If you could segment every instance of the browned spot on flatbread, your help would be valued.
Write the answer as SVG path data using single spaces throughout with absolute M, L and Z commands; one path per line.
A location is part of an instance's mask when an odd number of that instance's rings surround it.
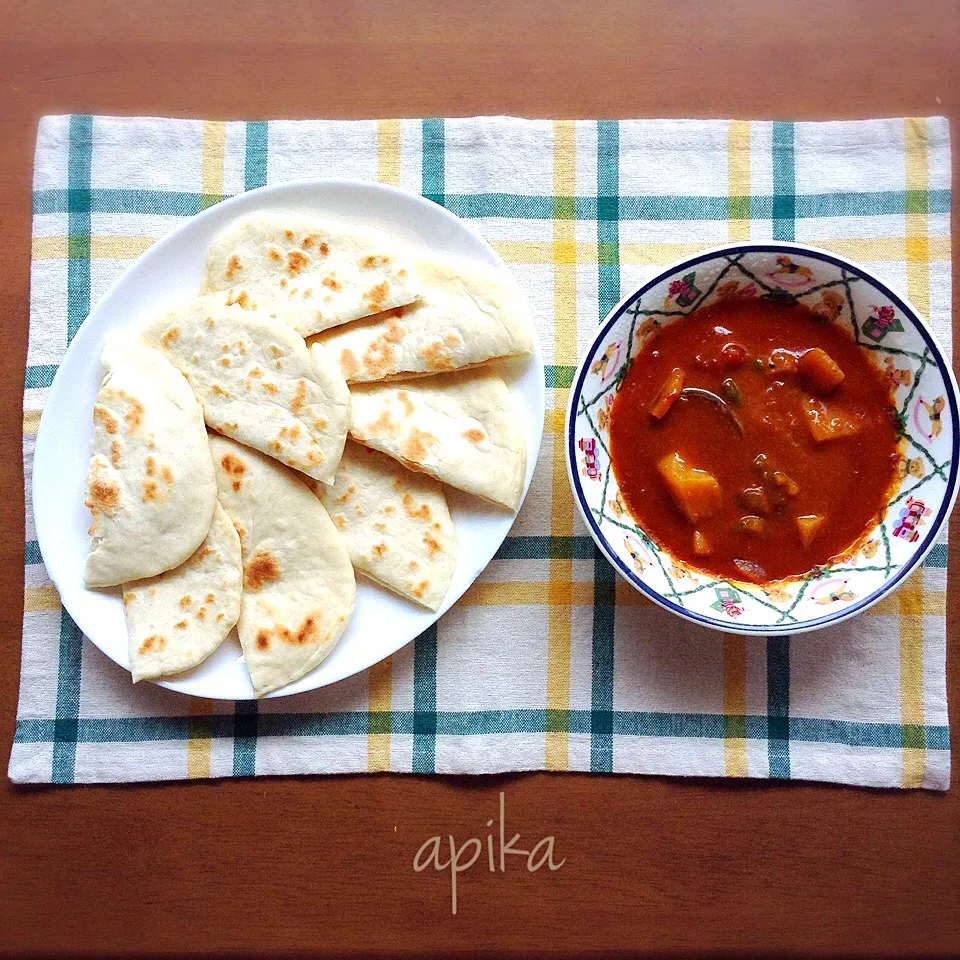
M 388 550 L 387 546 L 385 542 L 381 542 L 381 543 L 373 545 L 373 547 L 371 548 L 373 556 L 378 558 L 382 558 Z
M 449 370 L 455 367 L 448 349 L 440 341 L 436 341 L 423 347 L 420 351 L 420 355 L 428 369 L 433 370 Z
M 384 513 L 389 515 L 390 514 L 394 514 L 397 510 L 391 505 L 386 505 L 384 508 Z
M 236 432 L 239 428 L 239 424 L 235 422 L 224 422 L 220 428 L 221 432 L 227 433 Z
M 384 255 L 370 255 L 361 259 L 360 264 L 361 268 L 371 269 L 375 267 L 389 264 L 391 261 L 391 257 Z
M 211 387 L 212 392 L 216 394 L 225 398 L 229 398 L 231 394 L 218 383 L 214 383 Z
M 136 594 L 131 591 L 129 592 L 124 592 L 122 600 L 124 607 L 129 607 L 136 599 Z
M 241 290 L 238 294 L 230 293 L 227 298 L 226 303 L 227 306 L 238 304 L 243 309 L 248 310 L 252 309 L 256 306 L 251 300 L 246 290 Z
M 314 430 L 321 431 L 326 429 L 328 425 L 327 421 L 320 417 L 319 417 L 314 420 Z
M 375 529 L 379 532 L 386 532 L 387 528 L 386 525 L 381 522 L 375 522 L 374 525 Z
M 278 386 L 271 382 L 264 382 L 262 385 L 263 390 L 269 394 L 274 395 L 278 394 L 279 390 Z
M 481 443 L 485 438 L 485 434 L 481 429 L 475 428 L 470 428 L 464 432 L 463 436 L 470 441 L 474 443 Z
M 307 397 L 307 382 L 301 377 L 297 383 L 296 389 L 293 397 L 291 401 L 291 410 L 294 414 L 298 414 L 302 410 L 306 403 Z
M 329 252 L 329 247 L 327 243 L 321 242 L 318 249 L 321 255 L 327 256 Z
M 381 312 L 384 302 L 389 293 L 389 285 L 385 280 L 364 293 L 362 298 L 366 301 L 373 312 Z
M 334 498 L 333 503 L 345 503 L 349 501 L 352 496 L 356 491 L 356 487 L 353 485 L 349 485 L 340 496 Z
M 415 427 L 412 427 L 409 435 L 402 443 L 400 447 L 401 456 L 406 460 L 415 463 L 420 463 L 425 460 L 431 447 L 437 443 L 437 438 L 428 432 L 422 431 Z
M 394 422 L 391 418 L 388 410 L 383 410 L 377 419 L 372 422 L 365 428 L 365 432 L 371 437 L 396 436 L 400 431 L 400 425 Z
M 208 329 L 212 329 L 215 325 L 215 321 L 213 317 L 206 317 L 205 323 Z M 198 333 L 197 339 L 200 340 L 200 336 Z
M 302 432 L 299 424 L 295 424 L 289 428 L 289 438 L 294 442 L 299 440 Z
M 94 421 L 101 423 L 107 433 L 111 435 L 117 433 L 119 427 L 119 423 L 106 407 L 97 403 L 94 408 Z
M 246 468 L 242 461 L 230 453 L 226 453 L 221 459 L 221 466 L 224 471 L 231 479 L 231 485 L 237 493 L 242 487 L 242 476 L 246 472 Z
M 233 364 L 229 357 L 221 357 L 219 360 L 219 364 L 224 367 L 229 367 Z
M 295 235 L 293 231 L 288 229 L 286 230 L 285 231 L 285 235 L 286 239 L 291 240 L 293 240 Z
M 111 462 L 114 467 L 119 467 L 121 460 L 121 446 L 118 440 L 115 439 L 111 441 L 111 452 L 110 456 Z
M 418 561 L 414 560 L 410 560 L 408 564 L 409 569 L 414 570 L 418 569 L 419 565 Z
M 444 335 L 443 340 L 444 344 L 452 348 L 457 346 L 462 342 L 460 337 L 454 333 L 450 332 Z
M 311 258 L 306 254 L 297 250 L 288 251 L 287 258 L 287 273 L 292 277 L 298 274 L 311 262 Z
M 343 530 L 346 524 L 345 519 L 342 515 L 338 514 L 333 517 L 333 519 L 335 524 L 339 530 Z
M 281 251 L 272 246 L 268 251 L 268 255 L 269 259 L 275 262 L 281 262 L 283 258 Z
M 278 358 L 284 355 L 284 350 L 280 347 L 276 345 L 270 345 L 270 351 L 274 358 Z
M 228 281 L 233 280 L 238 273 L 243 270 L 243 265 L 238 255 L 234 254 L 229 257 L 224 276 Z
M 417 584 L 410 582 L 408 586 L 411 594 L 418 599 L 422 599 L 430 585 L 428 580 L 424 580 Z
M 381 335 L 373 340 L 368 346 L 364 353 L 362 360 L 364 367 L 369 375 L 375 379 L 386 377 L 396 371 L 396 355 L 394 347 L 386 335 Z
M 280 569 L 276 558 L 269 550 L 259 549 L 250 559 L 244 567 L 244 588 L 253 591 L 257 591 L 267 584 L 276 581 L 280 575 Z
M 271 641 L 274 638 L 293 646 L 302 646 L 319 643 L 322 639 L 320 629 L 320 618 L 318 613 L 314 612 L 305 617 L 295 631 L 279 624 L 270 629 L 264 628 L 258 631 L 256 642 L 258 648 L 262 650 L 269 649 Z
M 205 598 L 205 603 L 213 603 L 215 600 L 215 595 L 212 593 L 208 593 Z
M 316 237 L 313 235 L 308 235 L 303 238 L 301 246 L 305 249 L 308 249 L 312 247 L 316 241 Z
M 146 638 L 140 646 L 139 653 L 143 655 L 153 651 L 160 651 L 166 646 L 167 640 L 163 635 L 154 634 Z
M 172 471 L 170 467 L 165 464 L 161 469 L 161 477 L 168 485 L 172 485 L 174 481 L 174 477 Z
M 127 427 L 128 433 L 132 435 L 136 434 L 139 430 L 143 423 L 145 409 L 142 403 L 136 398 L 119 391 L 117 393 L 127 401 L 128 409 L 124 416 Z
M 206 616 L 206 607 L 202 606 L 198 610 L 196 614 L 196 618 L 200 621 L 204 621 Z
M 306 457 L 308 464 L 313 465 L 319 465 L 323 463 L 325 459 L 323 455 L 320 451 L 311 449 L 307 454 Z
M 404 509 L 408 516 L 414 519 L 421 519 L 427 521 L 431 520 L 431 512 L 428 504 L 424 503 L 418 506 L 412 495 L 406 492 L 402 499 Z
M 282 450 L 282 443 L 276 440 L 273 440 L 268 443 L 268 447 L 274 452 L 279 454 Z
M 121 497 L 121 490 L 118 484 L 111 481 L 95 478 L 91 484 L 85 503 L 95 517 L 100 513 L 105 513 L 109 516 L 113 514 L 120 505 Z
M 443 550 L 442 546 L 429 532 L 423 535 L 423 542 L 428 548 L 429 554 L 431 558 L 437 553 Z
M 282 288 L 286 288 L 288 284 L 288 282 L 286 278 L 281 278 L 279 282 Z
M 145 463 L 145 472 L 148 477 L 154 477 L 156 470 L 156 460 L 151 456 L 147 456 Z
M 352 379 L 359 371 L 359 366 L 355 354 L 349 349 L 342 349 L 340 356 L 340 361 L 341 369 L 345 379 Z
M 183 620 L 178 622 L 174 625 L 175 629 L 179 629 L 183 630 L 187 629 L 188 625 L 188 620 Z
M 414 411 L 414 406 L 412 402 L 409 398 L 409 394 L 405 391 L 399 391 L 397 395 L 399 401 L 403 407 L 404 411 L 407 416 L 411 416 Z
M 169 348 L 179 337 L 180 329 L 176 327 L 172 327 L 165 332 L 161 339 L 161 343 L 165 348 Z
M 149 502 L 159 500 L 159 489 L 156 481 L 149 479 L 145 479 L 142 484 L 142 502 Z
M 183 609 L 187 609 L 192 603 L 192 599 L 191 595 L 186 595 L 179 600 L 179 606 Z
M 330 274 L 321 280 L 322 285 L 334 291 L 339 291 L 341 288 L 341 284 L 336 279 L 334 274 Z

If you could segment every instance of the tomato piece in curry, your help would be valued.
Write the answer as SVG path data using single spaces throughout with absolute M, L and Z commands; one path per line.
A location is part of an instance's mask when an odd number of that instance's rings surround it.
M 614 401 L 610 422 L 610 455 L 623 500 L 639 526 L 677 560 L 727 579 L 763 583 L 799 575 L 848 552 L 879 522 L 897 473 L 898 437 L 890 383 L 885 374 L 849 336 L 802 305 L 767 300 L 735 299 L 719 302 L 663 329 L 636 355 Z

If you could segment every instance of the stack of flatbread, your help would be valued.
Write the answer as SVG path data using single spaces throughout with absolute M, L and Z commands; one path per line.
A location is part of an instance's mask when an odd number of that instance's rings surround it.
M 520 501 L 526 465 L 526 442 L 506 385 L 489 361 L 530 352 L 533 338 L 521 301 L 486 267 L 414 257 L 381 232 L 295 214 L 271 213 L 239 219 L 218 236 L 209 250 L 203 287 L 197 298 L 147 322 L 135 338 L 108 340 L 101 357 L 105 373 L 94 409 L 94 443 L 86 481 L 86 503 L 94 519 L 85 576 L 88 587 L 122 586 L 134 681 L 169 676 L 200 664 L 236 626 L 256 697 L 301 678 L 329 654 L 346 628 L 356 601 L 355 571 L 433 611 L 442 604 L 456 565 L 456 535 L 444 484 L 514 510 Z

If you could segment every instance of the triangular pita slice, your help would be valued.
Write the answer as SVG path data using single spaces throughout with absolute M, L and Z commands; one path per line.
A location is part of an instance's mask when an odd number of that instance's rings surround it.
M 186 377 L 203 407 L 204 418 L 209 426 L 322 482 L 331 484 L 342 450 L 348 424 L 349 391 L 333 360 L 319 347 L 308 348 L 301 337 L 281 321 L 259 310 L 245 310 L 237 305 L 227 305 L 212 297 L 201 297 L 150 321 L 143 330 L 143 340 L 163 353 Z
M 185 563 L 156 577 L 124 584 L 123 599 L 129 639 L 130 665 L 134 682 L 178 673 L 198 665 L 221 644 L 238 621 L 241 593 L 241 552 L 239 538 L 223 507 L 217 504 L 209 533 L 201 545 Z
M 277 313 L 299 333 L 305 336 L 415 300 L 418 295 L 417 281 L 407 257 L 387 234 L 375 229 L 326 221 L 301 214 L 268 211 L 236 220 L 215 238 L 208 253 L 203 293 L 230 290 L 233 297 L 248 300 L 262 308 Z
M 110 338 L 103 350 L 101 361 L 106 370 L 93 410 L 94 429 L 93 452 L 86 478 L 86 504 L 93 516 L 91 549 L 86 562 L 85 581 L 88 586 L 104 587 L 155 575 L 180 565 L 194 552 L 208 533 L 216 501 L 216 483 L 201 409 L 184 377 L 162 355 L 131 340 Z
M 446 593 L 456 565 L 456 532 L 441 485 L 427 476 L 411 472 L 389 457 L 348 440 L 333 486 L 312 485 L 344 539 L 354 567 L 389 589 L 432 610 L 439 607 Z
M 395 458 L 408 467 L 480 497 L 511 508 L 518 506 L 525 475 L 526 455 L 524 433 L 504 380 L 492 373 L 478 369 L 393 384 L 357 385 L 352 391 L 350 435 L 363 444 Z
M 532 331 L 526 308 L 519 296 L 502 282 L 497 272 L 488 266 L 462 261 L 433 261 L 418 260 L 416 271 L 422 285 L 420 301 L 387 311 L 375 317 L 329 331 L 315 339 L 331 350 L 347 382 L 372 382 L 394 377 L 419 376 L 478 365 L 494 358 L 524 354 L 532 350 Z
M 258 697 L 293 682 L 312 670 L 330 653 L 343 632 L 354 609 L 356 588 L 354 574 L 345 544 L 319 500 L 296 474 L 257 452 L 222 437 L 211 437 L 220 498 L 240 537 L 243 565 L 243 584 L 238 631 L 254 690 Z

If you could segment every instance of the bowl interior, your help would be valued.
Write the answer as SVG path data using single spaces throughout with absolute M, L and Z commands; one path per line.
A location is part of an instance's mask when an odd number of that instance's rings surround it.
M 627 580 L 657 602 L 697 622 L 735 632 L 794 632 L 835 623 L 874 603 L 908 574 L 931 548 L 956 494 L 957 398 L 952 372 L 932 334 L 910 305 L 865 270 L 827 253 L 791 244 L 757 244 L 708 252 L 669 269 L 622 302 L 607 319 L 579 368 L 571 394 L 567 450 L 573 493 L 596 542 Z M 614 398 L 632 358 L 657 331 L 725 297 L 764 297 L 799 301 L 839 327 L 863 347 L 890 378 L 903 437 L 899 484 L 891 495 L 882 523 L 864 540 L 855 555 L 821 566 L 805 576 L 762 586 L 718 579 L 676 560 L 644 534 L 626 510 L 610 462 L 608 446 L 609 415 Z

